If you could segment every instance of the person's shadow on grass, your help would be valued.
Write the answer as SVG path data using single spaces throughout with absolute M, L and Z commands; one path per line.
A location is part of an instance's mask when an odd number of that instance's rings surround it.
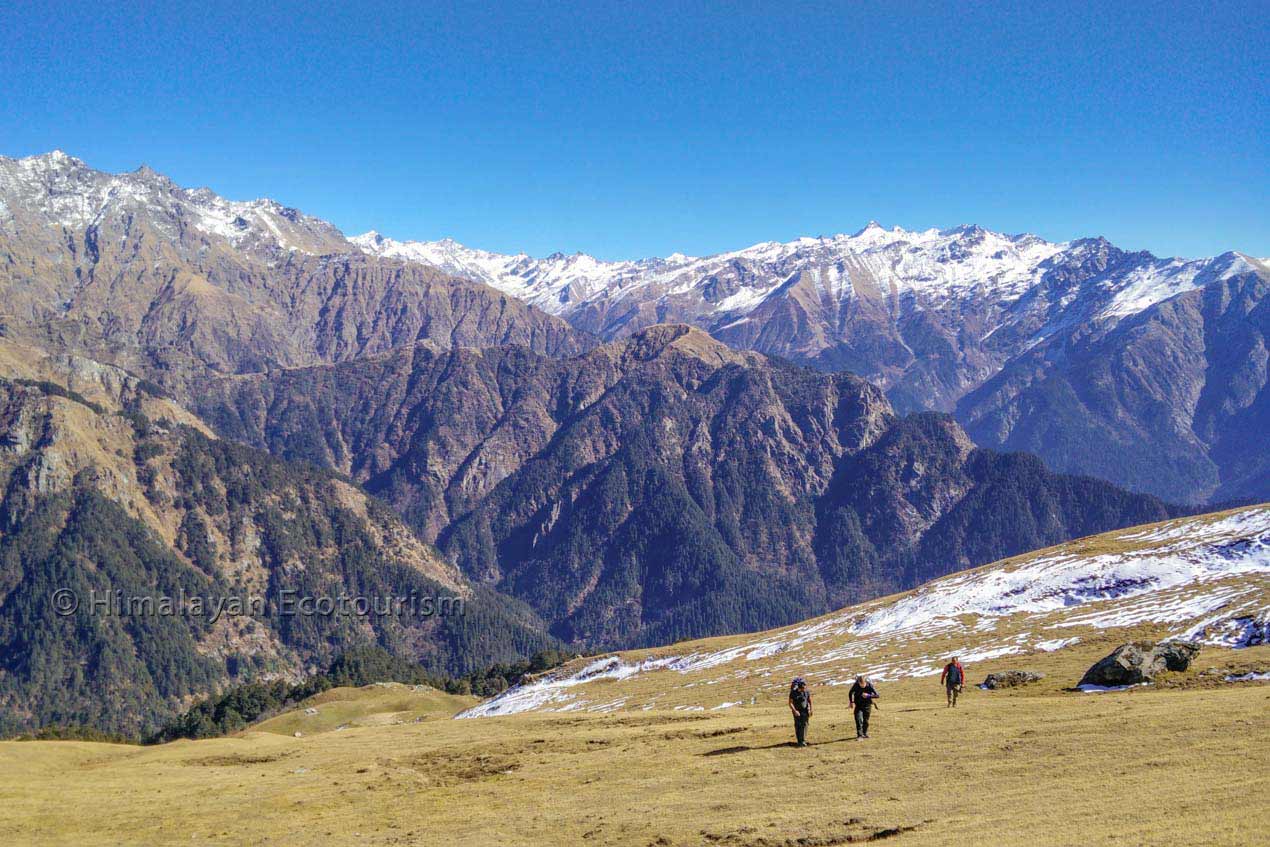
M 742 753 L 784 748 L 797 748 L 796 742 L 789 741 L 760 746 L 753 746 L 741 745 L 715 749 L 699 754 L 706 757 L 737 754 Z M 821 746 L 846 742 L 852 742 L 859 740 L 854 736 L 847 736 L 842 738 L 819 742 L 809 742 L 808 747 Z

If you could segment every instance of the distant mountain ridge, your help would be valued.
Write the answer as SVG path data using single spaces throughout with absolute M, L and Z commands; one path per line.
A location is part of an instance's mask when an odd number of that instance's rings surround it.
M 1266 261 L 1231 252 L 1209 259 L 1160 259 L 1146 252 L 1125 252 L 1100 237 L 1056 244 L 1031 235 L 1004 235 L 973 226 L 915 232 L 871 223 L 856 234 L 768 243 L 714 256 L 603 262 L 582 254 L 533 258 L 476 251 L 452 241 L 400 242 L 372 233 L 350 239 L 366 252 L 429 264 L 490 284 L 603 338 L 619 338 L 664 320 L 691 323 L 738 349 L 750 349 L 828 370 L 849 370 L 883 387 L 899 411 L 934 409 L 955 412 L 983 446 L 1034 451 L 1059 470 L 1098 475 L 1171 499 L 1197 501 L 1270 496 L 1266 450 L 1240 454 L 1227 448 L 1253 429 L 1270 427 L 1266 390 L 1266 310 L 1261 305 L 1270 272 Z M 1138 324 L 1172 311 L 1172 329 L 1150 346 L 1132 342 Z M 1079 414 L 1054 416 L 1043 395 L 1062 382 Z M 1179 308 L 1167 304 L 1195 301 L 1202 308 Z M 1087 367 L 1081 361 L 1101 366 L 1097 379 Z M 1075 353 L 1098 347 L 1096 359 Z
M 1164 259 L 1119 249 L 1100 237 L 1056 244 L 1032 235 L 1006 235 L 971 226 L 913 232 L 871 223 L 855 234 L 770 243 L 708 257 L 672 256 L 606 263 L 585 255 L 507 256 L 467 248 L 455 242 L 399 242 L 371 233 L 348 240 L 334 226 L 270 200 L 230 202 L 205 189 L 186 190 L 145 166 L 129 174 L 105 174 L 62 152 L 0 162 L 0 336 L 49 349 L 76 351 L 151 377 L 186 400 L 197 377 L 347 361 L 424 341 L 443 347 L 521 345 L 552 356 L 573 356 L 658 323 L 680 322 L 699 327 L 736 349 L 753 350 L 828 371 L 849 370 L 881 386 L 898 411 L 952 411 L 982 447 L 1032 450 L 1058 471 L 1098 475 L 1175 502 L 1219 502 L 1270 497 L 1270 448 L 1246 448 L 1249 437 L 1270 429 L 1267 357 L 1266 261 L 1234 252 L 1207 259 Z
M 1013 340 L 1030 346 L 1075 320 L 1113 323 L 1169 297 L 1263 267 L 1265 262 L 1232 252 L 1208 259 L 1160 259 L 1147 252 L 1126 253 L 1100 237 L 1055 244 L 1030 234 L 1006 235 L 970 225 L 941 230 L 909 231 L 872 222 L 855 234 L 772 242 L 705 257 L 673 256 L 626 261 L 603 261 L 582 253 L 534 258 L 525 254 L 505 255 L 469 248 L 453 240 L 401 242 L 370 232 L 349 240 L 367 253 L 429 264 L 457 275 L 481 281 L 606 338 L 622 337 L 653 323 L 687 321 L 730 343 L 752 340 L 740 346 L 836 370 L 835 343 L 845 327 L 832 325 L 849 301 L 875 297 L 892 300 L 892 310 L 992 301 L 1002 304 L 996 325 L 987 328 L 983 339 L 1028 320 L 1029 333 Z M 746 336 L 740 326 L 773 317 L 769 302 L 790 299 L 805 276 L 818 304 L 826 334 L 805 344 L 764 335 Z M 888 372 L 853 369 L 860 375 L 890 390 Z M 1073 291 L 1069 283 L 1080 280 L 1084 285 Z M 1038 309 L 1047 319 L 1036 323 Z
M 190 376 L 205 372 L 235 373 L 342 360 L 426 339 L 444 345 L 519 344 L 554 355 L 570 355 L 593 347 L 593 340 L 559 320 L 481 284 L 459 280 L 422 265 L 372 257 L 354 249 L 334 226 L 269 200 L 232 203 L 206 189 L 186 190 L 145 166 L 127 174 L 104 174 L 61 152 L 22 159 L 0 160 L 0 335 L 49 349 L 68 349 L 123 366 L 179 388 Z

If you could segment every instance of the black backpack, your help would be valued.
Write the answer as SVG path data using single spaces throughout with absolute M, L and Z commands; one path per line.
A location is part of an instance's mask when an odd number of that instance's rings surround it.
M 791 687 L 790 698 L 795 708 L 800 712 L 806 712 L 809 708 L 809 696 L 805 687 Z

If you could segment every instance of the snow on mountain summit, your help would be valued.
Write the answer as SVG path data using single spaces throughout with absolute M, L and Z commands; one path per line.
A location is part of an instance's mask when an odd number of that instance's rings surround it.
M 871 222 L 852 234 L 800 238 L 787 242 L 763 242 L 741 249 L 698 258 L 676 252 L 666 257 L 607 262 L 582 253 L 535 258 L 523 253 L 508 255 L 467 247 L 449 238 L 438 241 L 399 241 L 371 232 L 349 240 L 365 252 L 433 265 L 453 274 L 475 279 L 565 318 L 592 309 L 612 313 L 618 303 L 627 314 L 646 309 L 677 312 L 676 319 L 688 319 L 708 329 L 743 318 L 801 273 L 813 274 L 819 291 L 835 304 L 875 292 L 890 298 L 914 297 L 930 304 L 979 298 L 1012 303 L 1038 287 L 1055 268 L 1082 261 L 1092 245 L 1107 244 L 1101 239 L 1055 243 L 1031 234 L 1007 235 L 968 224 L 950 228 L 912 231 Z M 1174 295 L 1203 285 L 1220 259 L 1159 259 L 1141 252 L 1128 267 L 1113 268 L 1105 280 L 1106 299 L 1100 315 L 1114 320 Z M 623 334 L 621 320 L 587 328 L 605 335 Z
M 348 247 L 341 233 L 333 225 L 266 198 L 249 201 L 229 201 L 207 188 L 185 189 L 144 163 L 132 172 L 113 174 L 99 171 L 59 149 L 49 153 L 17 159 L 0 157 L 0 231 L 17 232 L 20 228 L 51 227 L 80 231 L 99 225 L 107 216 L 141 216 L 174 241 L 192 230 L 208 237 L 225 239 L 238 249 L 264 248 L 316 253 L 340 251 Z
M 885 281 L 893 292 L 918 291 L 946 294 L 986 286 L 1018 291 L 1030 281 L 1039 264 L 1065 247 L 1031 236 L 1011 237 L 973 227 L 914 232 L 897 227 L 886 229 L 873 220 L 854 234 L 799 238 L 789 242 L 762 242 L 740 250 L 696 258 L 678 252 L 666 257 L 606 262 L 582 253 L 533 258 L 525 254 L 507 255 L 469 248 L 450 239 L 439 241 L 396 241 L 372 232 L 349 240 L 367 252 L 435 265 L 451 273 L 474 278 L 564 317 L 595 300 L 638 302 L 700 290 L 710 312 L 738 311 L 738 303 L 752 308 L 796 272 L 818 268 L 837 267 L 836 277 L 845 282 L 854 270 Z M 707 289 L 712 278 L 731 269 L 743 270 L 748 296 L 728 300 L 736 291 L 714 298 Z

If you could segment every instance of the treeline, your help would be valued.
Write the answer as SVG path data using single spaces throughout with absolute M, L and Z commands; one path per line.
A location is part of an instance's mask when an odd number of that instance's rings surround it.
M 358 687 L 381 682 L 395 682 L 410 685 L 425 685 L 454 694 L 473 694 L 484 697 L 499 693 L 514 684 L 527 674 L 544 672 L 574 657 L 557 649 L 540 651 L 530 659 L 506 664 L 499 664 L 456 678 L 429 673 L 420 665 L 395 656 L 378 647 L 352 648 L 340 655 L 326 671 L 294 684 L 283 681 L 245 683 L 204 701 L 142 739 L 144 744 L 163 743 L 181 738 L 198 739 L 215 737 L 241 730 L 256 722 L 282 712 L 319 693 L 337 687 Z
M 104 408 L 99 404 L 89 400 L 81 394 L 56 383 L 45 380 L 37 380 L 25 378 L 15 378 L 9 381 L 14 384 L 38 390 L 47 396 L 55 396 L 71 400 L 87 407 L 98 414 L 105 414 Z

